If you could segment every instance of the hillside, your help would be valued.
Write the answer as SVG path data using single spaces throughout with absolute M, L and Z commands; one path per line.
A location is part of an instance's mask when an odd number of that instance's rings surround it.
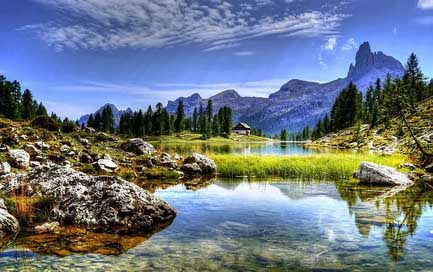
M 381 124 L 376 127 L 371 129 L 368 125 L 361 126 L 361 134 L 358 142 L 355 141 L 356 128 L 354 127 L 329 134 L 311 143 L 310 146 L 315 146 L 348 149 L 348 148 L 363 149 L 388 153 L 400 152 L 415 155 L 417 151 L 416 145 L 408 130 L 400 119 L 394 118 L 387 124 Z M 417 137 L 426 148 L 433 149 L 433 99 L 428 99 L 418 105 L 416 112 L 407 118 L 409 124 Z

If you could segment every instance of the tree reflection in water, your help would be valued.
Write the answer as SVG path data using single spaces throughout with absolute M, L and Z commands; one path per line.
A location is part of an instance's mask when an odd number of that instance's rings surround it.
M 383 239 L 388 249 L 388 253 L 390 258 L 395 261 L 401 260 L 404 254 L 407 237 L 415 234 L 419 220 L 422 215 L 424 207 L 433 205 L 433 190 L 427 190 L 423 185 L 415 185 L 408 188 L 400 187 L 391 187 L 384 188 L 378 187 L 358 186 L 354 185 L 350 186 L 344 183 L 337 183 L 337 189 L 340 194 L 341 198 L 347 202 L 351 214 L 354 214 L 356 223 L 359 233 L 365 237 L 368 237 L 371 227 L 374 226 L 384 227 Z

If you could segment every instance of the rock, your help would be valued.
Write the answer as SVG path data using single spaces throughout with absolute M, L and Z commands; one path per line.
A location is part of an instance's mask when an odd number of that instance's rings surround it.
M 37 161 L 30 161 L 30 166 L 33 167 L 37 167 L 41 165 L 41 163 Z
M 121 148 L 126 151 L 135 153 L 137 155 L 152 155 L 155 151 L 154 147 L 150 144 L 144 141 L 143 139 L 139 138 L 135 138 L 133 139 L 129 139 L 126 143 L 122 144 Z
M 202 169 L 200 167 L 197 163 L 187 163 L 182 166 L 181 170 L 187 173 L 193 173 L 200 174 L 202 173 Z
M 11 167 L 8 162 L 0 162 L 0 177 L 4 175 L 10 174 L 11 170 Z
M 28 144 L 24 146 L 24 150 L 33 158 L 34 158 L 42 153 L 41 152 L 41 151 L 33 145 L 32 144 Z
M 85 163 L 93 163 L 93 159 L 88 153 L 84 152 L 83 151 L 80 157 L 80 162 Z
M 23 188 L 25 194 L 31 196 L 44 196 L 51 201 L 48 221 L 58 221 L 61 226 L 68 225 L 73 225 L 95 231 L 117 233 L 137 233 L 154 231 L 170 223 L 176 215 L 175 211 L 168 204 L 152 195 L 140 187 L 118 177 L 110 176 L 90 176 L 67 167 L 55 165 L 45 166 L 32 169 L 24 179 L 10 179 L 9 184 L 5 184 L 4 188 Z
M 36 144 L 36 145 L 39 149 L 46 150 L 50 148 L 50 147 L 49 145 L 42 141 L 38 141 Z
M 70 151 L 70 147 L 69 146 L 65 144 L 66 145 L 62 145 L 62 147 L 60 149 L 61 152 L 64 153 L 68 153 Z
M 192 154 L 192 155 L 184 160 L 184 165 L 182 168 L 182 170 L 188 173 L 199 173 L 207 175 L 211 175 L 216 173 L 217 169 L 215 162 L 209 158 L 201 154 L 195 153 Z M 200 169 L 200 171 L 198 171 L 197 165 Z
M 372 163 L 368 162 L 362 162 L 358 169 L 354 174 L 354 177 L 360 180 L 360 182 L 365 184 L 384 185 L 409 185 L 413 184 L 406 174 L 399 172 L 393 168 Z
M 112 161 L 112 160 L 108 158 L 98 160 L 95 164 L 95 168 L 98 170 L 99 170 L 111 173 L 112 172 L 116 170 L 118 166 L 117 165 L 117 164 Z
M 80 139 L 80 141 L 82 145 L 87 147 L 88 145 L 89 147 L 89 140 L 87 139 Z
M 405 162 L 407 163 L 404 163 L 400 165 L 399 164 L 399 168 L 405 168 L 411 170 L 415 170 L 416 168 L 416 166 L 411 163 Z
M 176 169 L 178 166 L 177 162 L 171 158 L 171 155 L 167 153 L 162 153 L 160 157 L 160 161 L 159 165 L 165 167 L 169 168 Z
M 90 127 L 87 127 L 83 130 L 87 133 L 92 133 L 90 134 L 96 133 L 96 130 L 95 129 Z
M 50 223 L 48 222 L 41 225 L 35 226 L 34 230 L 35 228 L 36 233 L 40 234 L 43 233 L 51 233 L 59 230 L 60 229 L 60 225 L 59 222 L 52 222 Z
M 13 135 L 9 135 L 3 138 L 3 144 L 7 145 L 8 146 L 12 147 L 18 144 L 20 140 L 19 139 L 18 135 L 14 134 Z
M 426 166 L 425 165 L 425 170 L 430 173 L 433 173 L 433 163 L 430 164 Z
M 433 185 L 433 176 L 431 175 L 424 175 L 422 176 L 421 176 L 420 180 L 423 182 L 428 183 L 432 185 Z
M 0 200 L 0 237 L 2 237 L 8 234 L 16 234 L 19 230 L 20 229 L 18 220 L 8 212 L 6 205 L 5 206 L 4 201 L 1 197 Z
M 23 169 L 28 167 L 29 165 L 30 160 L 30 156 L 26 151 L 19 149 L 14 149 L 9 151 L 9 155 L 12 160 L 14 165 L 19 168 Z
M 21 137 L 19 138 L 25 141 L 29 140 L 28 139 L 28 136 L 26 135 L 22 135 L 18 136 Z

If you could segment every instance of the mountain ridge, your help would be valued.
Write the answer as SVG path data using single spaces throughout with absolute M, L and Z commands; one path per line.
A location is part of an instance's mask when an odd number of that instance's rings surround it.
M 391 56 L 385 55 L 382 51 L 372 52 L 369 42 L 364 42 L 360 46 L 356 54 L 354 63 L 350 64 L 346 77 L 323 83 L 314 82 L 297 79 L 291 79 L 281 86 L 279 90 L 266 97 L 256 97 L 242 96 L 233 89 L 229 89 L 216 94 L 206 99 L 197 93 L 187 97 L 180 97 L 173 101 L 168 101 L 166 108 L 170 114 L 175 114 L 179 102 L 183 101 L 186 116 L 192 116 L 195 108 L 199 109 L 200 105 L 206 107 L 207 102 L 210 98 L 213 103 L 213 109 L 216 113 L 223 106 L 232 107 L 234 122 L 246 122 L 253 127 L 262 129 L 265 133 L 273 135 L 277 133 L 283 128 L 293 131 L 299 131 L 306 126 L 312 127 L 330 111 L 337 95 L 352 81 L 356 84 L 361 92 L 365 93 L 368 87 L 374 84 L 378 77 L 383 81 L 389 73 L 393 78 L 402 76 L 405 70 L 402 64 L 396 59 Z M 86 120 L 85 115 L 79 121 Z M 114 119 L 121 120 L 119 116 Z

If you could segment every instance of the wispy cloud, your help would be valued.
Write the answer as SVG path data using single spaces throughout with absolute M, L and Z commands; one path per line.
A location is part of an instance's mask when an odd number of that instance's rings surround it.
M 334 37 L 329 38 L 322 46 L 322 49 L 325 50 L 330 51 L 334 51 L 335 48 L 337 44 L 337 39 Z
M 62 50 L 66 48 L 79 49 L 114 49 L 127 47 L 148 49 L 193 44 L 197 44 L 207 51 L 219 50 L 238 46 L 241 41 L 247 40 L 270 35 L 295 36 L 318 36 L 338 33 L 341 24 L 346 15 L 336 12 L 335 9 L 325 10 L 321 7 L 317 10 L 294 11 L 290 6 L 292 1 L 286 1 L 282 4 L 287 6 L 271 13 L 250 11 L 242 8 L 237 0 L 224 1 L 206 0 L 201 1 L 177 0 L 32 0 L 46 5 L 67 15 L 68 19 L 34 25 L 25 26 L 24 29 L 36 32 L 38 36 L 57 50 Z M 258 7 L 271 5 L 274 1 L 268 0 L 254 0 Z
M 344 44 L 341 49 L 344 51 L 349 51 L 355 49 L 356 49 L 357 45 L 356 42 L 354 38 L 349 38 L 349 40 L 348 38 Z
M 433 0 L 418 0 L 418 2 L 417 7 L 421 9 L 433 9 Z
M 250 56 L 254 55 L 254 52 L 252 51 L 237 51 L 239 52 L 234 52 L 233 54 L 234 56 L 243 57 Z

